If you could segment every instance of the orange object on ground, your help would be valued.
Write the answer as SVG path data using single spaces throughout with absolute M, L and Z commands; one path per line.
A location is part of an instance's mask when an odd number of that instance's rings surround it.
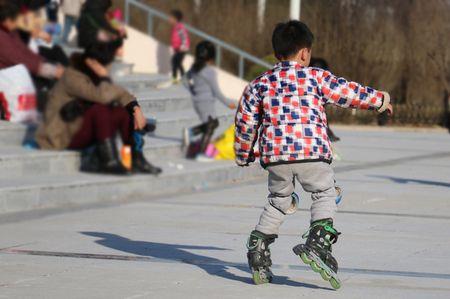
M 129 170 L 131 170 L 132 166 L 132 158 L 131 147 L 126 145 L 123 145 L 121 151 L 121 159 L 123 166 Z

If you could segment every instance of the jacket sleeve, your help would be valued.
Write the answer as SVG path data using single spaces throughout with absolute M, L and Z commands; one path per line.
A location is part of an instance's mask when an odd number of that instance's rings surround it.
M 225 105 L 228 106 L 235 103 L 235 102 L 225 97 L 222 92 L 218 83 L 217 74 L 215 70 L 211 68 L 212 69 L 208 70 L 204 77 L 205 81 L 207 82 L 210 87 L 214 97 L 220 101 Z
M 236 157 L 236 163 L 240 166 L 248 165 L 252 158 L 253 147 L 258 137 L 258 133 L 261 122 L 261 100 L 254 86 L 249 85 L 245 90 L 242 96 L 236 116 L 235 121 L 235 141 L 234 145 Z
M 33 52 L 24 44 L 22 42 L 17 34 L 13 35 L 8 35 L 4 32 L 0 32 L 1 36 L 1 40 L 0 53 L 1 64 L 8 66 L 12 66 L 20 64 L 26 65 L 25 66 L 32 75 L 38 75 L 40 70 L 41 65 L 44 61 L 43 58 Z
M 386 110 L 390 102 L 390 97 L 388 93 L 376 90 L 370 87 L 364 86 L 358 83 L 347 81 L 346 79 L 337 77 L 328 71 L 315 68 L 311 70 L 314 73 L 318 83 L 319 89 L 325 101 L 325 104 L 333 104 L 345 108 L 351 108 L 376 110 L 381 113 Z
M 70 76 L 65 75 L 61 80 L 65 80 L 66 92 L 71 96 L 75 98 L 80 98 L 87 101 L 91 101 L 97 103 L 108 104 L 114 101 L 119 101 L 122 106 L 126 106 L 132 102 L 135 101 L 135 97 L 129 93 L 124 89 L 118 86 L 113 84 L 108 80 L 103 80 L 98 86 L 94 85 L 90 79 L 80 76 L 75 77 L 74 75 Z

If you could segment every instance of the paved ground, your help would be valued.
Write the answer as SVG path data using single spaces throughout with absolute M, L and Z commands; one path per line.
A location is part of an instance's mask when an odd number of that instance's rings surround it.
M 301 210 L 286 222 L 279 238 L 272 248 L 276 278 L 273 285 L 252 286 L 246 263 L 244 243 L 265 202 L 266 188 L 263 182 L 204 193 L 186 195 L 118 206 L 57 215 L 44 218 L 0 225 L 0 248 L 8 248 L 0 252 L 0 298 L 303 298 L 364 298 L 450 298 L 450 142 L 450 136 L 443 132 L 425 132 L 359 131 L 338 130 L 343 139 L 337 146 L 344 159 L 336 164 L 337 179 L 345 190 L 345 197 L 336 220 L 337 228 L 344 233 L 333 251 L 340 264 L 343 288 L 335 292 L 316 274 L 305 268 L 291 252 L 291 247 L 299 242 L 299 235 L 307 228 L 310 199 L 302 193 Z

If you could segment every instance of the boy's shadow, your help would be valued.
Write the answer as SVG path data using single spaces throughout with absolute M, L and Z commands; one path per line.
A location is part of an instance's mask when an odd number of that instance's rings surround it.
M 98 232 L 81 232 L 82 234 L 98 238 L 95 242 L 103 246 L 128 253 L 135 255 L 149 257 L 157 259 L 188 264 L 196 266 L 203 270 L 208 274 L 231 280 L 238 281 L 250 284 L 254 284 L 249 273 L 248 277 L 239 276 L 232 273 L 228 272 L 228 268 L 235 268 L 245 272 L 249 272 L 247 264 L 233 263 L 227 262 L 214 258 L 190 252 L 189 250 L 228 250 L 230 249 L 208 246 L 185 245 L 177 244 L 170 244 L 131 240 L 127 238 L 114 234 Z M 275 276 L 273 284 L 312 288 L 321 288 L 315 285 L 293 281 L 284 276 Z

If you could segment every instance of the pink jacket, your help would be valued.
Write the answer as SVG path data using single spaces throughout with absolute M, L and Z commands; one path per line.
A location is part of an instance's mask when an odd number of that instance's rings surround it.
M 171 37 L 171 47 L 176 51 L 188 51 L 190 47 L 190 41 L 188 33 L 185 27 L 182 23 L 178 23 L 173 27 Z

